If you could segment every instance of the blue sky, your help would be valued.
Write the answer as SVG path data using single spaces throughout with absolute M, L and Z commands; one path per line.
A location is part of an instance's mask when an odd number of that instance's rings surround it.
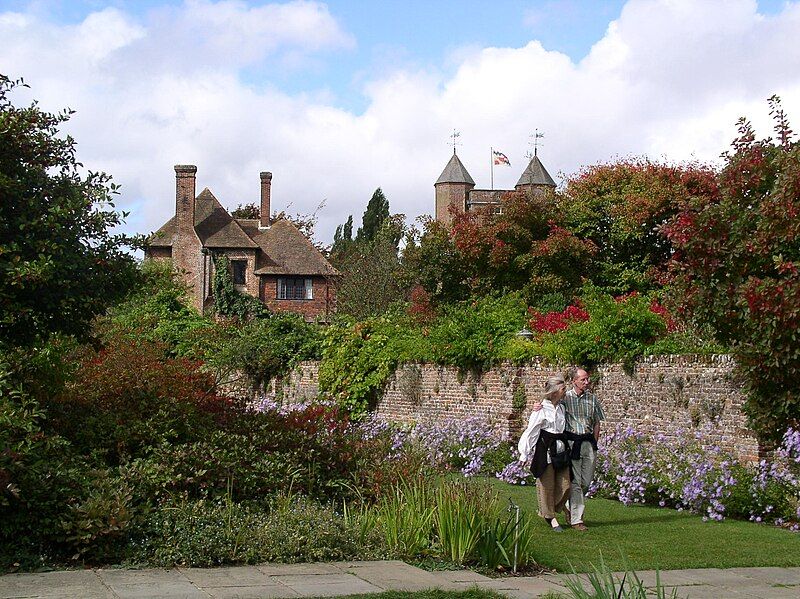
M 733 137 L 735 119 L 746 114 L 767 135 L 766 97 L 779 92 L 790 116 L 800 113 L 800 10 L 797 2 L 738 0 L 638 0 L 605 2 L 441 1 L 397 1 L 259 2 L 203 0 L 117 2 L 0 0 L 0 72 L 26 78 L 33 96 L 51 111 L 68 105 L 78 111 L 66 129 L 78 140 L 78 155 L 92 170 L 106 170 L 123 186 L 119 206 L 131 212 L 128 229 L 148 233 L 162 224 L 173 212 L 174 163 L 197 163 L 199 189 L 207 185 L 228 208 L 258 199 L 258 171 L 273 170 L 274 208 L 309 214 L 321 204 L 318 237 L 329 241 L 336 225 L 354 213 L 357 222 L 374 188 L 382 185 L 393 210 L 412 219 L 433 210 L 433 183 L 449 157 L 447 136 L 455 128 L 462 132 L 459 154 L 480 188 L 489 186 L 488 147 L 500 149 L 511 158 L 512 167 L 494 171 L 496 187 L 512 187 L 524 167 L 530 134 L 536 129 L 546 131 L 541 157 L 557 181 L 588 165 L 632 155 L 669 160 L 715 160 Z

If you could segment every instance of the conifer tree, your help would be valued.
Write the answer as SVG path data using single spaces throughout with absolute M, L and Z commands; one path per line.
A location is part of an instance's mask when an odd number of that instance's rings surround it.
M 380 187 L 375 190 L 370 200 L 362 218 L 362 226 L 358 230 L 356 238 L 356 242 L 369 241 L 373 241 L 377 236 L 383 224 L 389 216 L 389 202 Z

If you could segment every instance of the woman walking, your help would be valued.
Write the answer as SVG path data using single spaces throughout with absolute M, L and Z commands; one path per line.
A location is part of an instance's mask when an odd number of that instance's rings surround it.
M 570 486 L 569 451 L 563 435 L 565 427 L 565 416 L 564 407 L 560 403 L 566 392 L 566 384 L 562 376 L 553 376 L 546 381 L 541 410 L 531 412 L 528 426 L 520 438 L 518 445 L 520 460 L 527 463 L 531 460 L 531 470 L 537 480 L 538 512 L 551 526 L 553 530 L 559 532 L 563 531 L 555 515 L 564 509 L 569 498 Z

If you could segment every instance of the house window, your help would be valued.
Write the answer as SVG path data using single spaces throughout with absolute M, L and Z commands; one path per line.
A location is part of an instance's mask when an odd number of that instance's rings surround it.
M 312 279 L 308 278 L 278 278 L 277 299 L 290 300 L 308 300 L 313 299 L 313 288 Z
M 247 260 L 232 260 L 231 262 L 233 274 L 233 279 L 234 285 L 245 285 L 246 282 L 245 277 L 247 264 Z

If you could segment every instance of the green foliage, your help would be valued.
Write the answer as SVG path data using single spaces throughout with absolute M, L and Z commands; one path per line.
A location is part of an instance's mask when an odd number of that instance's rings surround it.
M 231 269 L 230 262 L 225 254 L 216 254 L 214 258 L 214 266 L 213 289 L 215 310 L 218 315 L 236 318 L 240 321 L 244 321 L 254 318 L 264 317 L 269 314 L 269 310 L 259 299 L 237 290 L 234 285 Z
M 322 359 L 319 372 L 320 392 L 331 395 L 356 418 L 363 416 L 370 405 L 376 401 L 386 382 L 401 361 L 413 361 L 411 351 L 418 339 L 417 332 L 408 325 L 407 320 L 393 313 L 383 317 L 366 320 L 353 325 L 345 321 L 332 325 L 326 330 L 322 345 Z
M 561 215 L 559 222 L 580 238 L 590 240 L 598 250 L 591 260 L 589 278 L 594 284 L 615 295 L 635 290 L 645 292 L 660 287 L 672 252 L 672 246 L 661 229 L 691 199 L 712 197 L 716 190 L 715 173 L 711 168 L 696 164 L 676 165 L 654 162 L 644 159 L 626 159 L 615 163 L 598 165 L 583 169 L 569 180 L 564 193 L 557 196 L 558 209 Z
M 419 478 L 397 484 L 382 498 L 377 507 L 378 515 L 378 524 L 384 535 L 386 544 L 392 553 L 401 557 L 408 557 L 428 554 L 433 542 L 434 522 L 436 503 L 434 491 L 424 479 Z
M 12 377 L 7 365 L 0 360 L 0 446 L 3 450 L 0 454 L 0 539 L 15 539 L 21 550 L 30 550 L 55 541 L 62 533 L 60 523 L 69 503 L 83 496 L 85 482 L 82 477 L 82 465 L 64 438 L 47 430 L 47 413 Z
M 69 119 L 72 112 L 67 110 L 54 114 L 43 112 L 35 102 L 26 108 L 15 107 L 8 96 L 20 83 L 0 74 L 0 240 L 0 346 L 30 346 L 56 332 L 85 337 L 95 316 L 122 297 L 135 282 L 135 262 L 124 248 L 137 244 L 134 239 L 109 231 L 122 223 L 122 216 L 113 210 L 112 196 L 118 191 L 108 175 L 89 171 L 85 176 L 75 156 L 75 141 L 70 137 L 58 138 L 58 127 Z
M 661 316 L 650 310 L 651 301 L 647 296 L 632 295 L 622 299 L 616 299 L 611 296 L 590 288 L 584 294 L 584 305 L 590 316 L 588 321 L 574 322 L 565 330 L 552 334 L 542 334 L 532 345 L 531 351 L 557 362 L 590 365 L 606 362 L 622 361 L 629 365 L 646 351 L 666 330 L 666 323 Z
M 377 188 L 369 201 L 362 218 L 362 226 L 358 229 L 356 237 L 356 242 L 369 242 L 376 239 L 385 222 L 389 217 L 390 212 L 388 199 L 385 196 L 381 188 Z
M 233 218 L 238 219 L 260 219 L 260 206 L 255 203 L 248 203 L 244 205 L 240 204 L 230 213 Z
M 206 343 L 205 356 L 207 365 L 214 369 L 219 380 L 229 380 L 232 374 L 243 374 L 253 389 L 261 388 L 272 379 L 283 375 L 300 361 L 319 358 L 322 335 L 318 325 L 305 322 L 301 316 L 289 313 L 273 313 L 269 317 L 236 324 L 220 325 L 203 339 Z
M 800 374 L 800 268 L 800 192 L 796 183 L 800 172 L 800 144 L 792 141 L 792 133 L 778 99 L 774 97 L 769 101 L 778 139 L 757 140 L 750 124 L 743 119 L 739 123 L 739 137 L 734 141 L 732 151 L 725 155 L 725 165 L 719 177 L 719 191 L 713 198 L 688 204 L 666 230 L 677 252 L 674 263 L 677 289 L 690 314 L 698 323 L 712 327 L 718 341 L 731 348 L 747 383 L 748 398 L 745 407 L 751 425 L 765 442 L 777 442 L 787 427 L 800 424 L 800 399 L 795 390 L 795 382 Z
M 86 496 L 71 503 L 61 523 L 67 542 L 75 551 L 72 559 L 82 558 L 95 562 L 106 562 L 115 560 L 122 555 L 134 514 L 132 503 L 133 496 L 131 488 L 127 482 L 116 477 L 110 477 L 106 471 L 95 471 L 90 479 Z
M 149 260 L 143 263 L 140 268 L 141 283 L 123 302 L 114 307 L 100 327 L 109 338 L 122 335 L 140 341 L 159 343 L 164 345 L 170 355 L 192 357 L 198 355 L 202 349 L 197 346 L 201 339 L 201 333 L 213 327 L 213 323 L 199 315 L 195 310 L 188 305 L 186 286 L 174 270 L 171 263 Z
M 296 562 L 335 561 L 382 557 L 380 540 L 373 532 L 361 545 L 352 525 L 329 508 L 300 496 L 277 497 L 270 510 L 257 503 L 236 503 L 227 498 L 215 500 L 177 501 L 166 504 L 149 516 L 143 526 L 134 559 L 166 567 L 181 565 L 195 567 L 207 567 L 228 564 L 275 562 L 291 563 Z
M 658 571 L 656 571 L 656 582 L 655 587 L 647 587 L 634 572 L 627 570 L 620 579 L 602 560 L 602 553 L 599 567 L 592 565 L 592 570 L 583 576 L 578 576 L 573 569 L 573 576 L 565 578 L 565 585 L 569 593 L 568 598 L 573 599 L 675 599 L 679 597 L 677 588 L 673 587 L 670 593 L 662 582 Z
M 398 253 L 398 241 L 406 232 L 402 214 L 385 219 L 383 225 L 373 238 L 360 240 L 349 244 L 330 258 L 342 277 L 337 281 L 337 310 L 339 314 L 346 315 L 359 319 L 364 319 L 385 313 L 391 305 L 403 300 L 408 293 L 408 285 L 404 279 Z
M 442 307 L 442 316 L 430 327 L 429 340 L 433 358 L 437 363 L 457 366 L 464 370 L 489 367 L 499 361 L 501 355 L 499 351 L 521 329 L 525 322 L 525 306 L 519 294 L 510 294 L 503 296 L 491 296 Z
M 344 253 L 349 249 L 353 242 L 353 219 L 352 215 L 349 215 L 347 221 L 342 225 L 338 225 L 335 231 L 331 251 L 332 256 L 340 255 Z

